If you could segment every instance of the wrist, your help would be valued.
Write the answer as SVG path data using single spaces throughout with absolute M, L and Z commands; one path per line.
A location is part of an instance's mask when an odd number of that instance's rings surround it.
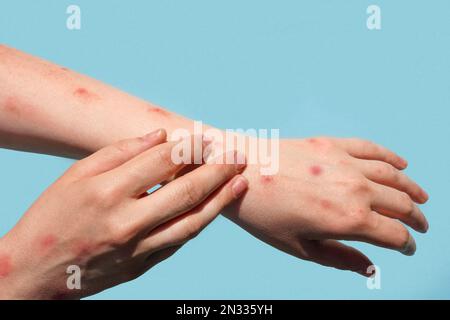
M 42 273 L 45 268 L 43 261 L 39 261 L 33 258 L 33 253 L 26 249 L 27 247 L 23 241 L 20 241 L 24 239 L 17 238 L 11 232 L 0 239 L 0 300 L 21 300 L 52 299 L 56 292 L 51 283 L 45 283 L 51 281 Z
M 23 286 L 25 282 L 20 280 L 22 271 L 20 260 L 15 253 L 14 247 L 10 245 L 9 239 L 5 236 L 0 239 L 0 299 L 5 300 L 21 299 L 22 294 L 20 293 Z

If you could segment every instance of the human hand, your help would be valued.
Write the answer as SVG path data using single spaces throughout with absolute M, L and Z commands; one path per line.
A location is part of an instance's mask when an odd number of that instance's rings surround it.
M 183 168 L 183 164 L 176 165 L 171 159 L 171 151 L 177 142 L 165 142 L 165 131 L 159 130 L 144 137 L 126 140 L 105 148 L 73 165 L 65 174 L 43 193 L 12 230 L 0 240 L 0 297 L 7 298 L 40 299 L 63 298 L 78 298 L 93 294 L 123 282 L 132 280 L 171 255 L 184 243 L 198 234 L 206 225 L 212 221 L 223 207 L 242 195 L 248 185 L 246 179 L 239 174 L 246 164 L 213 164 L 203 165 L 187 174 L 166 184 L 155 192 L 148 194 L 147 190 L 170 177 Z M 78 266 L 81 271 L 81 290 L 68 290 L 66 269 L 70 266 Z M 192 139 L 194 149 L 203 144 L 193 141 L 199 137 Z
M 278 174 L 271 176 L 260 176 L 258 165 L 249 165 L 245 172 L 250 182 L 249 190 L 242 200 L 228 208 L 226 216 L 260 239 L 284 251 L 300 258 L 340 269 L 351 270 L 367 276 L 366 270 L 372 263 L 363 253 L 335 240 L 356 240 L 399 251 L 407 255 L 414 254 L 416 247 L 412 236 L 403 223 L 420 232 L 425 232 L 428 228 L 428 222 L 415 203 L 425 203 L 428 199 L 428 194 L 401 172 L 407 165 L 406 161 L 387 149 L 369 142 L 357 139 L 323 138 L 295 140 L 280 140 L 280 168 Z

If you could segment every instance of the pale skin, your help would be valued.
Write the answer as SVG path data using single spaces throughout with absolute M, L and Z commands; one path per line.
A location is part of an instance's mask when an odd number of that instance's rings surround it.
M 403 173 L 408 163 L 392 151 L 371 142 L 359 139 L 321 137 L 315 138 L 280 140 L 280 170 L 275 176 L 261 177 L 258 165 L 249 164 L 243 173 L 249 182 L 248 191 L 238 203 L 229 206 L 224 210 L 224 215 L 260 239 L 275 247 L 300 258 L 335 268 L 354 271 L 367 276 L 366 270 L 373 263 L 363 253 L 337 240 L 352 240 L 365 242 L 411 255 L 415 252 L 415 242 L 406 225 L 420 232 L 426 232 L 428 228 L 427 220 L 417 205 L 428 201 L 428 196 L 422 188 Z M 0 146 L 10 148 L 80 158 L 124 138 L 139 136 L 153 129 L 164 127 L 169 134 L 180 127 L 192 131 L 193 121 L 150 103 L 134 97 L 86 76 L 7 47 L 3 45 L 0 49 L 0 108 L 2 115 L 0 119 Z
M 135 278 L 174 253 L 186 242 L 194 237 L 219 214 L 224 207 L 241 196 L 246 190 L 248 182 L 240 173 L 246 164 L 214 164 L 202 165 L 148 195 L 148 189 L 168 179 L 187 166 L 181 164 L 175 165 L 171 160 L 171 152 L 176 142 L 165 142 L 166 134 L 164 130 L 158 130 L 145 136 L 124 140 L 107 147 L 76 163 L 59 179 L 43 193 L 12 230 L 0 240 L 0 298 L 15 299 L 73 299 L 87 296 Z M 78 266 L 80 273 L 80 286 L 75 288 L 67 285 L 69 266 Z

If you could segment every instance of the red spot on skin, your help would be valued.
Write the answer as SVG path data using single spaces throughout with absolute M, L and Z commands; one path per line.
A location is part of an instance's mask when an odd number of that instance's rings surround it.
M 40 251 L 42 254 L 46 254 L 56 245 L 57 241 L 57 237 L 51 234 L 48 234 L 39 239 L 39 247 Z
M 369 186 L 370 185 L 364 184 L 360 185 L 359 185 L 355 187 L 355 191 L 353 192 L 357 193 L 366 194 L 370 192 L 371 190 Z
M 322 174 L 322 169 L 321 167 L 317 165 L 314 165 L 309 168 L 309 170 L 310 174 L 314 176 L 318 176 Z
M 332 203 L 330 201 L 326 200 L 321 200 L 320 202 L 320 206 L 324 209 L 331 209 L 332 207 Z
M 21 118 L 21 117 L 26 115 L 27 121 L 38 121 L 47 120 L 42 118 L 42 116 L 39 112 L 39 108 L 29 102 L 13 96 L 9 96 L 4 100 L 0 102 L 0 109 L 3 108 L 6 114 L 17 118 Z
M 170 113 L 167 111 L 159 107 L 150 106 L 148 110 L 151 113 L 156 114 L 167 117 L 170 116 Z
M 4 102 L 4 110 L 5 110 L 7 114 L 11 114 L 18 117 L 21 115 L 21 111 L 19 107 L 19 101 L 13 97 L 8 97 Z
M 73 92 L 74 96 L 81 100 L 85 103 L 89 103 L 91 102 L 99 99 L 99 96 L 92 92 L 86 89 L 86 88 L 81 87 L 79 88 L 78 88 Z
M 307 143 L 313 148 L 317 150 L 322 152 L 327 150 L 331 145 L 330 141 L 327 140 L 323 138 L 309 138 L 308 140 L 307 138 Z
M 88 255 L 94 251 L 95 250 L 95 246 L 85 241 L 80 241 L 76 242 L 72 249 L 73 254 L 77 257 L 80 258 L 82 258 Z
M 263 175 L 262 175 L 260 179 L 260 180 L 263 185 L 267 185 L 272 183 L 274 180 L 273 176 Z
M 12 267 L 11 258 L 7 255 L 0 255 L 0 279 L 7 277 L 11 272 L 12 271 Z
M 85 97 L 89 95 L 90 95 L 90 94 L 87 89 L 83 88 L 79 88 L 75 90 L 74 94 L 81 97 Z

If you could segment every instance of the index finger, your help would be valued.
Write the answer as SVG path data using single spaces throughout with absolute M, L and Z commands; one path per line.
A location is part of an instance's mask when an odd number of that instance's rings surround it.
M 173 141 L 158 145 L 144 152 L 120 166 L 104 174 L 104 178 L 108 181 L 114 181 L 119 184 L 119 188 L 128 194 L 133 197 L 138 197 L 154 186 L 172 176 L 188 164 L 197 161 L 196 157 L 202 154 L 204 145 L 202 136 L 192 136 L 182 141 Z M 184 154 L 181 159 L 177 159 L 174 153 L 180 149 Z M 184 162 L 178 160 L 184 159 Z
M 382 146 L 367 140 L 356 138 L 345 138 L 341 139 L 336 139 L 334 140 L 337 145 L 344 149 L 347 153 L 355 158 L 361 159 L 372 160 L 376 160 L 383 161 L 392 165 L 397 169 L 402 170 L 408 166 L 407 161 L 392 151 Z

